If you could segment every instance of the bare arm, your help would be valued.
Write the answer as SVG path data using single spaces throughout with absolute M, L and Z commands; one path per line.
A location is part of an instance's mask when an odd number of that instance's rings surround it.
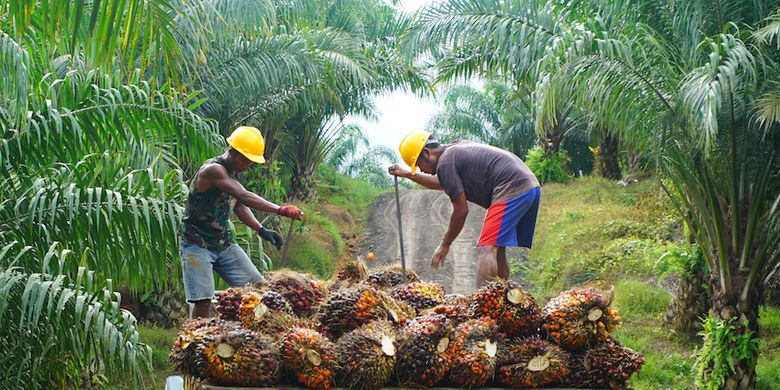
M 261 223 L 257 220 L 256 216 L 252 213 L 251 209 L 245 205 L 241 203 L 237 203 L 234 209 L 234 213 L 240 221 L 253 230 L 257 231 L 262 227 Z
M 442 240 L 442 244 L 449 246 L 457 237 L 461 231 L 464 225 L 469 212 L 468 205 L 465 194 L 462 193 L 452 202 L 453 206 L 453 211 L 450 218 L 448 228 Z
M 217 187 L 221 191 L 230 195 L 236 198 L 238 202 L 247 207 L 260 211 L 267 212 L 278 213 L 279 206 L 247 190 L 236 180 L 229 176 L 225 168 L 218 164 L 212 164 L 203 168 L 198 175 L 198 187 L 204 188 Z M 243 221 L 238 213 L 236 215 Z
M 408 171 L 402 168 L 398 165 L 394 165 L 389 167 L 388 172 L 392 175 L 403 177 L 407 178 L 427 188 L 437 190 L 443 190 L 437 176 L 433 175 L 429 175 L 421 172 L 418 172 L 413 175 Z

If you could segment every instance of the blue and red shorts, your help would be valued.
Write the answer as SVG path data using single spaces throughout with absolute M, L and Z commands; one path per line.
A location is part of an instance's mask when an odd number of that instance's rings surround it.
M 526 192 L 512 198 L 492 204 L 488 209 L 478 243 L 479 246 L 497 246 L 501 247 L 516 246 L 531 248 L 535 229 L 540 197 L 540 188 L 536 187 Z

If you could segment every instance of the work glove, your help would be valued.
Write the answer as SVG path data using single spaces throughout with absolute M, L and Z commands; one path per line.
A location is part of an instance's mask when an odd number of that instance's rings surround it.
M 302 214 L 303 214 L 301 210 L 297 207 L 293 205 L 285 205 L 278 208 L 277 212 L 280 216 L 287 217 L 294 219 L 301 219 Z
M 277 250 L 281 249 L 284 242 L 280 234 L 273 230 L 268 229 L 261 227 L 257 232 L 260 237 L 265 240 L 269 242 L 273 245 L 277 247 Z

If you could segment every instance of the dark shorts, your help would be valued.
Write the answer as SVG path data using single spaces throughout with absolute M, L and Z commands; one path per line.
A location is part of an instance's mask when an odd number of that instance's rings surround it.
M 526 192 L 513 198 L 492 204 L 488 209 L 478 243 L 479 246 L 496 246 L 500 247 L 517 246 L 531 248 L 535 229 L 540 197 L 540 188 L 536 187 Z

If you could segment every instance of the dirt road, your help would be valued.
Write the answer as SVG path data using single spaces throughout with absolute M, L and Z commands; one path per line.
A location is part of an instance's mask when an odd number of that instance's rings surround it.
M 444 192 L 429 190 L 401 190 L 400 194 L 407 266 L 419 274 L 423 280 L 429 280 L 438 282 L 445 286 L 447 293 L 463 294 L 474 290 L 476 281 L 476 243 L 481 230 L 485 210 L 477 205 L 469 204 L 469 214 L 462 232 L 454 242 L 443 266 L 437 272 L 430 269 L 430 259 L 447 228 L 452 208 L 451 202 Z M 362 246 L 365 253 L 371 245 L 376 255 L 376 262 L 400 263 L 400 249 L 398 241 L 396 210 L 394 192 L 378 197 L 369 216 L 369 234 Z M 368 264 L 373 267 L 378 264 Z

